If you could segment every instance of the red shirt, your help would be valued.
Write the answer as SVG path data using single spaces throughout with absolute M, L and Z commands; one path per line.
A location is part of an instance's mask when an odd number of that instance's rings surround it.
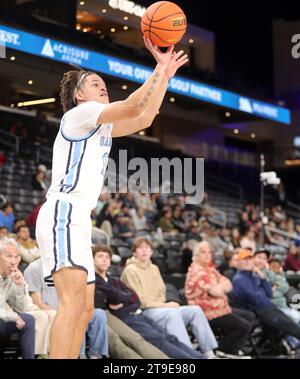
M 285 261 L 284 268 L 285 271 L 289 270 L 294 271 L 300 271 L 300 257 L 299 257 L 296 255 L 288 254 L 288 255 Z
M 229 281 L 226 277 L 222 276 L 214 267 L 205 267 L 195 262 L 193 262 L 189 268 L 185 284 L 185 294 L 189 305 L 199 305 L 205 314 L 208 320 L 223 316 L 232 313 L 232 310 L 228 303 L 228 300 L 226 295 L 219 297 L 214 297 L 209 294 L 210 288 L 225 281 Z

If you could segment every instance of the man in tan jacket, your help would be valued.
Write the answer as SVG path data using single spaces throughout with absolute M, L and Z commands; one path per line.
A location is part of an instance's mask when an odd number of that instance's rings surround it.
M 35 321 L 32 315 L 23 313 L 28 307 L 28 294 L 27 287 L 22 274 L 17 268 L 20 258 L 20 254 L 17 246 L 15 240 L 7 238 L 0 239 L 0 341 L 7 341 L 13 333 L 18 333 L 20 338 L 21 356 L 25 359 L 34 359 L 35 341 Z

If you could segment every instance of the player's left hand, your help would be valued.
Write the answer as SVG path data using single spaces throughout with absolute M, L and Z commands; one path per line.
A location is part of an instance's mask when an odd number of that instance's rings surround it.
M 182 50 L 178 52 L 179 53 L 173 52 L 172 57 L 168 65 L 166 73 L 168 80 L 172 79 L 175 75 L 178 69 L 182 66 L 187 63 L 189 59 L 188 58 L 187 54 L 184 54 L 184 51 Z

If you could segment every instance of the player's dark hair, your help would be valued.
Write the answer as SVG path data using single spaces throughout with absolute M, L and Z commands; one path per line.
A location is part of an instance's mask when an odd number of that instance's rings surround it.
M 60 99 L 63 110 L 64 113 L 68 111 L 76 106 L 75 90 L 80 88 L 80 87 L 88 75 L 95 74 L 92 72 L 86 71 L 76 67 L 77 66 L 73 66 L 75 70 L 71 70 L 65 73 L 62 80 L 60 84 Z

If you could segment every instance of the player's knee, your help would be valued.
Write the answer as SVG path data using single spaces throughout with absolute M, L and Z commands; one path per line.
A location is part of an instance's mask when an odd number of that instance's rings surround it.
M 73 313 L 74 317 L 77 318 L 81 317 L 85 310 L 86 305 L 86 301 L 84 296 L 74 296 L 72 297 L 66 298 L 62 301 L 61 302 L 60 308 L 65 312 L 69 312 Z

